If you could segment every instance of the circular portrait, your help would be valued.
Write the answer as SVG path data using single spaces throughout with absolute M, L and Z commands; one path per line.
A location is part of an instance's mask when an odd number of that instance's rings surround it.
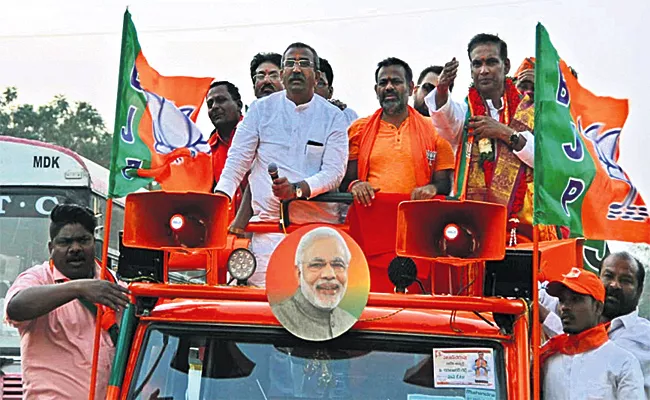
M 266 291 L 274 315 L 287 330 L 296 336 L 306 340 L 317 341 L 328 340 L 339 336 L 351 328 L 357 321 L 367 302 L 370 285 L 368 266 L 362 250 L 350 236 L 338 229 L 332 227 L 310 225 L 297 230 L 285 238 L 278 246 L 272 255 L 268 264 Z

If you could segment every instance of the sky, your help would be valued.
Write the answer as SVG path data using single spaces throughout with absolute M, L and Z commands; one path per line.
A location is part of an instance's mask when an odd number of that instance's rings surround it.
M 630 99 L 630 114 L 622 135 L 620 162 L 646 200 L 650 203 L 650 176 L 646 171 L 643 119 L 650 108 L 643 103 L 650 93 L 650 83 L 644 67 L 650 64 L 650 53 L 645 48 L 647 33 L 644 20 L 650 13 L 650 2 L 639 0 L 458 0 L 448 3 L 416 0 L 408 2 L 355 0 L 301 1 L 276 0 L 272 2 L 221 0 L 199 1 L 66 1 L 58 2 L 25 0 L 18 2 L 4 2 L 0 16 L 0 88 L 16 86 L 21 103 L 44 104 L 60 93 L 75 101 L 88 101 L 97 108 L 111 131 L 113 127 L 123 12 L 128 5 L 139 34 L 140 45 L 150 64 L 164 75 L 207 76 L 230 81 L 239 87 L 245 104 L 254 100 L 248 65 L 253 55 L 261 51 L 283 52 L 288 44 L 295 41 L 308 43 L 330 62 L 334 70 L 334 95 L 363 116 L 372 113 L 378 106 L 373 87 L 375 64 L 386 57 L 395 56 L 409 62 L 416 76 L 426 66 L 444 63 L 454 57 L 461 61 L 454 97 L 460 101 L 471 80 L 466 45 L 475 33 L 496 33 L 507 42 L 513 71 L 525 57 L 534 55 L 536 22 L 543 23 L 560 55 L 578 71 L 581 84 L 597 94 Z M 198 122 L 200 128 L 207 134 L 212 128 L 204 108 Z

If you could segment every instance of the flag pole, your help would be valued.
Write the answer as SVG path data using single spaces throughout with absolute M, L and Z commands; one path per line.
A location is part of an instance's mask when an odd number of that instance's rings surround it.
M 532 319 L 531 323 L 532 329 L 531 340 L 532 352 L 533 386 L 533 400 L 540 400 L 540 389 L 541 385 L 540 378 L 540 349 L 541 341 L 540 334 L 539 309 L 538 279 L 539 263 L 539 230 L 538 225 L 533 225 L 533 257 L 532 280 L 532 312 L 530 318 Z
M 98 364 L 98 359 L 100 346 L 101 332 L 101 322 L 103 314 L 103 310 L 102 307 L 97 307 L 97 312 L 95 324 L 95 329 L 93 353 L 89 395 L 89 400 L 95 400 L 96 383 Z M 103 233 L 102 254 L 100 279 L 105 280 L 107 271 L 108 253 L 108 248 L 110 240 L 110 230 L 112 215 L 112 210 L 113 202 L 112 198 L 107 198 L 104 223 Z
M 116 135 L 119 135 L 120 129 L 119 111 L 120 109 L 120 92 L 124 78 L 122 73 L 125 63 L 127 25 L 130 18 L 130 14 L 127 7 L 124 13 L 121 44 L 119 72 L 115 119 L 114 140 L 112 149 L 111 160 L 111 173 L 109 177 L 109 194 L 106 200 L 106 204 L 103 234 L 104 239 L 102 249 L 102 264 L 101 268 L 100 279 L 104 280 L 106 278 L 108 257 L 108 250 L 110 239 L 110 229 L 112 217 L 114 180 L 113 173 L 113 168 L 116 151 L 115 141 Z M 95 330 L 93 353 L 89 394 L 89 400 L 95 400 L 96 385 L 101 333 L 101 320 L 103 311 L 102 307 L 98 307 L 97 312 Z

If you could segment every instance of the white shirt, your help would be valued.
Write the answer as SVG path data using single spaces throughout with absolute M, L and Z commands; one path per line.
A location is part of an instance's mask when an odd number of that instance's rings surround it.
M 249 182 L 252 196 L 253 220 L 274 221 L 280 218 L 280 200 L 273 195 L 271 179 L 268 172 L 268 165 L 273 162 L 277 164 L 280 177 L 286 177 L 291 182 L 306 181 L 310 188 L 312 197 L 337 188 L 344 176 L 348 158 L 348 140 L 345 117 L 339 109 L 320 96 L 314 95 L 309 103 L 297 106 L 286 97 L 286 91 L 282 91 L 254 101 L 251 105 L 248 113 L 239 125 L 228 154 L 227 160 L 216 189 L 225 193 L 232 197 L 246 172 L 250 170 Z M 303 203 L 306 207 L 314 206 Z
M 355 111 L 348 107 L 346 107 L 343 111 L 344 114 L 346 118 L 348 128 L 354 121 L 355 121 L 360 118 L 359 117 L 358 115 Z
M 632 353 L 639 360 L 644 377 L 646 398 L 650 399 L 650 321 L 644 318 L 638 316 L 638 309 L 626 315 L 618 317 L 612 320 L 608 334 L 610 339 L 615 343 L 624 349 Z
M 451 95 L 448 96 L 447 103 L 438 110 L 435 102 L 436 88 L 425 97 L 425 103 L 429 109 L 431 119 L 439 135 L 449 141 L 453 149 L 455 154 L 461 146 L 462 135 L 468 108 L 465 102 L 458 103 L 451 99 Z M 530 167 L 534 169 L 534 137 L 531 132 L 527 131 L 519 132 L 526 140 L 525 146 L 519 151 L 512 151 L 519 159 Z M 499 113 L 503 108 L 497 109 L 489 98 L 486 102 L 489 110 L 490 116 L 497 121 L 499 120 Z M 502 99 L 502 104 L 504 104 L 505 99 Z
M 612 319 L 608 335 L 611 340 L 622 348 L 633 354 L 639 361 L 644 378 L 644 387 L 647 398 L 650 399 L 650 321 L 644 318 L 638 316 L 638 309 L 628 314 Z M 558 299 L 547 294 L 545 290 L 540 290 L 540 304 L 544 305 L 549 310 L 549 314 L 544 321 L 542 327 L 547 336 L 552 337 L 564 332 L 560 318 L 557 314 Z
M 645 399 L 643 387 L 643 376 L 637 359 L 629 352 L 623 349 L 610 340 L 598 348 L 582 353 L 574 355 L 555 354 L 548 359 L 543 367 L 543 381 L 544 399 L 549 400 L 641 400 Z

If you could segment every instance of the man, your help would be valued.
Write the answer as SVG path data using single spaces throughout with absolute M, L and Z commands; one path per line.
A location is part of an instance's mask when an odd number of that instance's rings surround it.
M 338 100 L 332 98 L 334 90 L 333 85 L 334 77 L 332 67 L 326 59 L 320 57 L 320 70 L 321 72 L 320 77 L 316 84 L 315 92 L 329 101 L 343 111 L 349 125 L 359 117 L 356 112 L 350 108 L 344 103 Z
M 561 281 L 550 282 L 547 288 L 549 294 L 559 298 L 560 315 L 565 333 L 550 340 L 542 347 L 541 358 L 543 373 L 543 390 L 545 398 L 550 399 L 584 400 L 591 399 L 644 399 L 643 376 L 638 360 L 630 353 L 608 339 L 606 326 L 600 322 L 605 296 L 605 287 L 595 274 L 574 267 Z
M 349 159 L 345 182 L 349 184 L 347 188 L 352 194 L 356 203 L 366 206 L 371 206 L 375 191 L 380 190 L 384 193 L 397 193 L 410 194 L 412 199 L 419 200 L 433 198 L 436 194 L 448 195 L 451 187 L 451 177 L 454 166 L 453 154 L 450 144 L 439 136 L 430 122 L 408 105 L 408 100 L 413 92 L 412 70 L 407 63 L 399 59 L 390 57 L 380 62 L 375 73 L 375 91 L 381 107 L 371 116 L 357 120 L 349 129 Z
M 348 270 L 351 258 L 351 254 L 342 236 L 334 229 L 327 227 L 319 227 L 308 232 L 301 239 L 296 249 L 295 264 L 299 285 L 294 295 L 290 298 L 272 306 L 273 313 L 286 329 L 298 337 L 308 340 L 326 340 L 334 338 L 346 332 L 358 320 L 351 314 L 338 306 L 347 291 Z
M 206 99 L 209 117 L 215 128 L 211 133 L 208 142 L 211 148 L 213 165 L 213 174 L 216 183 L 219 179 L 227 158 L 228 151 L 230 147 L 238 124 L 242 118 L 242 108 L 243 104 L 241 98 L 238 88 L 233 84 L 227 81 L 217 81 L 212 83 L 208 92 Z M 234 203 L 230 210 L 230 216 L 229 220 L 232 220 L 240 206 L 242 199 L 242 194 L 246 188 L 245 180 L 237 191 Z
M 422 71 L 419 76 L 415 90 L 413 107 L 424 116 L 429 117 L 429 110 L 424 101 L 424 98 L 438 85 L 439 77 L 442 72 L 443 68 L 442 66 L 429 66 Z M 450 93 L 453 89 L 453 83 L 449 87 Z
M 113 283 L 99 279 L 100 267 L 95 261 L 95 243 L 93 234 L 97 221 L 90 210 L 76 205 L 58 205 L 51 212 L 50 236 L 51 240 L 48 244 L 50 255 L 49 261 L 31 268 L 19 275 L 7 293 L 5 314 L 8 322 L 18 329 L 21 337 L 21 348 L 24 396 L 28 399 L 88 399 L 94 339 L 94 330 L 97 305 L 105 307 L 104 317 L 110 329 L 102 329 L 97 377 L 96 399 L 105 399 L 117 338 L 116 313 L 128 305 L 127 290 Z
M 632 353 L 640 363 L 644 377 L 646 397 L 650 398 L 650 321 L 638 316 L 638 304 L 643 290 L 645 275 L 645 269 L 640 261 L 627 252 L 612 253 L 604 259 L 601 267 L 600 278 L 606 289 L 606 296 L 601 321 L 609 324 L 608 337 L 616 344 Z M 541 291 L 540 319 L 543 324 L 543 329 L 548 336 L 552 337 L 562 333 L 562 327 L 560 317 L 556 314 L 558 301 L 555 297 L 547 296 Z
M 416 200 L 430 199 L 439 194 L 444 195 L 449 194 L 451 186 L 451 176 L 454 166 L 453 152 L 449 143 L 439 136 L 429 120 L 407 105 L 409 97 L 413 92 L 412 71 L 406 62 L 396 58 L 387 58 L 379 63 L 375 72 L 375 91 L 381 107 L 371 116 L 357 120 L 349 129 L 349 159 L 346 176 L 340 190 L 352 192 L 355 203 L 368 207 L 367 212 L 375 214 L 362 216 L 366 211 L 354 209 L 353 213 L 359 214 L 359 230 L 366 235 L 362 245 L 370 268 L 372 291 L 393 290 L 386 269 L 395 256 L 395 238 L 396 226 L 386 222 L 376 223 L 382 219 L 396 221 L 397 204 L 385 202 L 373 207 L 375 192 L 380 190 L 382 194 L 401 194 Z M 418 270 L 421 279 L 429 276 L 430 268 L 421 266 Z
M 258 53 L 253 58 L 250 64 L 250 73 L 254 88 L 255 97 L 258 99 L 279 91 L 283 90 L 282 82 L 280 77 L 281 63 L 281 55 L 276 53 Z
M 467 102 L 458 103 L 450 99 L 449 90 L 456 77 L 459 63 L 455 58 L 444 66 L 437 87 L 425 99 L 433 123 L 440 135 L 449 141 L 456 154 L 459 169 L 456 173 L 455 195 L 465 193 L 467 199 L 491 202 L 507 206 L 509 216 L 508 229 L 510 237 L 526 241 L 532 241 L 532 169 L 534 165 L 534 139 L 532 134 L 534 117 L 534 109 L 526 102 L 522 102 L 522 96 L 507 75 L 510 69 L 506 43 L 498 37 L 490 34 L 479 34 L 471 39 L 468 49 L 473 84 L 469 91 Z M 543 240 L 558 238 L 553 227 L 543 227 L 540 233 Z M 513 246 L 517 240 L 510 240 Z
M 535 77 L 534 73 L 535 63 L 535 57 L 527 57 L 522 63 L 516 71 L 514 76 L 517 89 L 523 94 L 527 95 L 532 103 L 534 100 L 534 89 Z
M 345 119 L 340 110 L 321 97 L 314 94 L 315 83 L 320 76 L 318 55 L 314 49 L 304 43 L 292 43 L 283 54 L 281 77 L 286 89 L 253 102 L 248 114 L 239 125 L 224 168 L 216 190 L 232 197 L 245 174 L 250 170 L 249 182 L 251 189 L 254 221 L 278 221 L 280 217 L 280 201 L 292 199 L 307 199 L 334 189 L 340 184 L 345 172 L 348 150 Z M 251 248 L 257 259 L 257 270 L 248 282 L 256 285 L 264 286 L 268 258 L 284 235 L 272 234 L 253 234 Z M 308 203 L 291 209 L 301 208 L 307 216 L 306 220 L 318 221 L 326 216 L 317 214 L 321 208 L 317 205 Z M 279 177 L 271 181 L 267 167 L 272 163 L 277 164 Z

